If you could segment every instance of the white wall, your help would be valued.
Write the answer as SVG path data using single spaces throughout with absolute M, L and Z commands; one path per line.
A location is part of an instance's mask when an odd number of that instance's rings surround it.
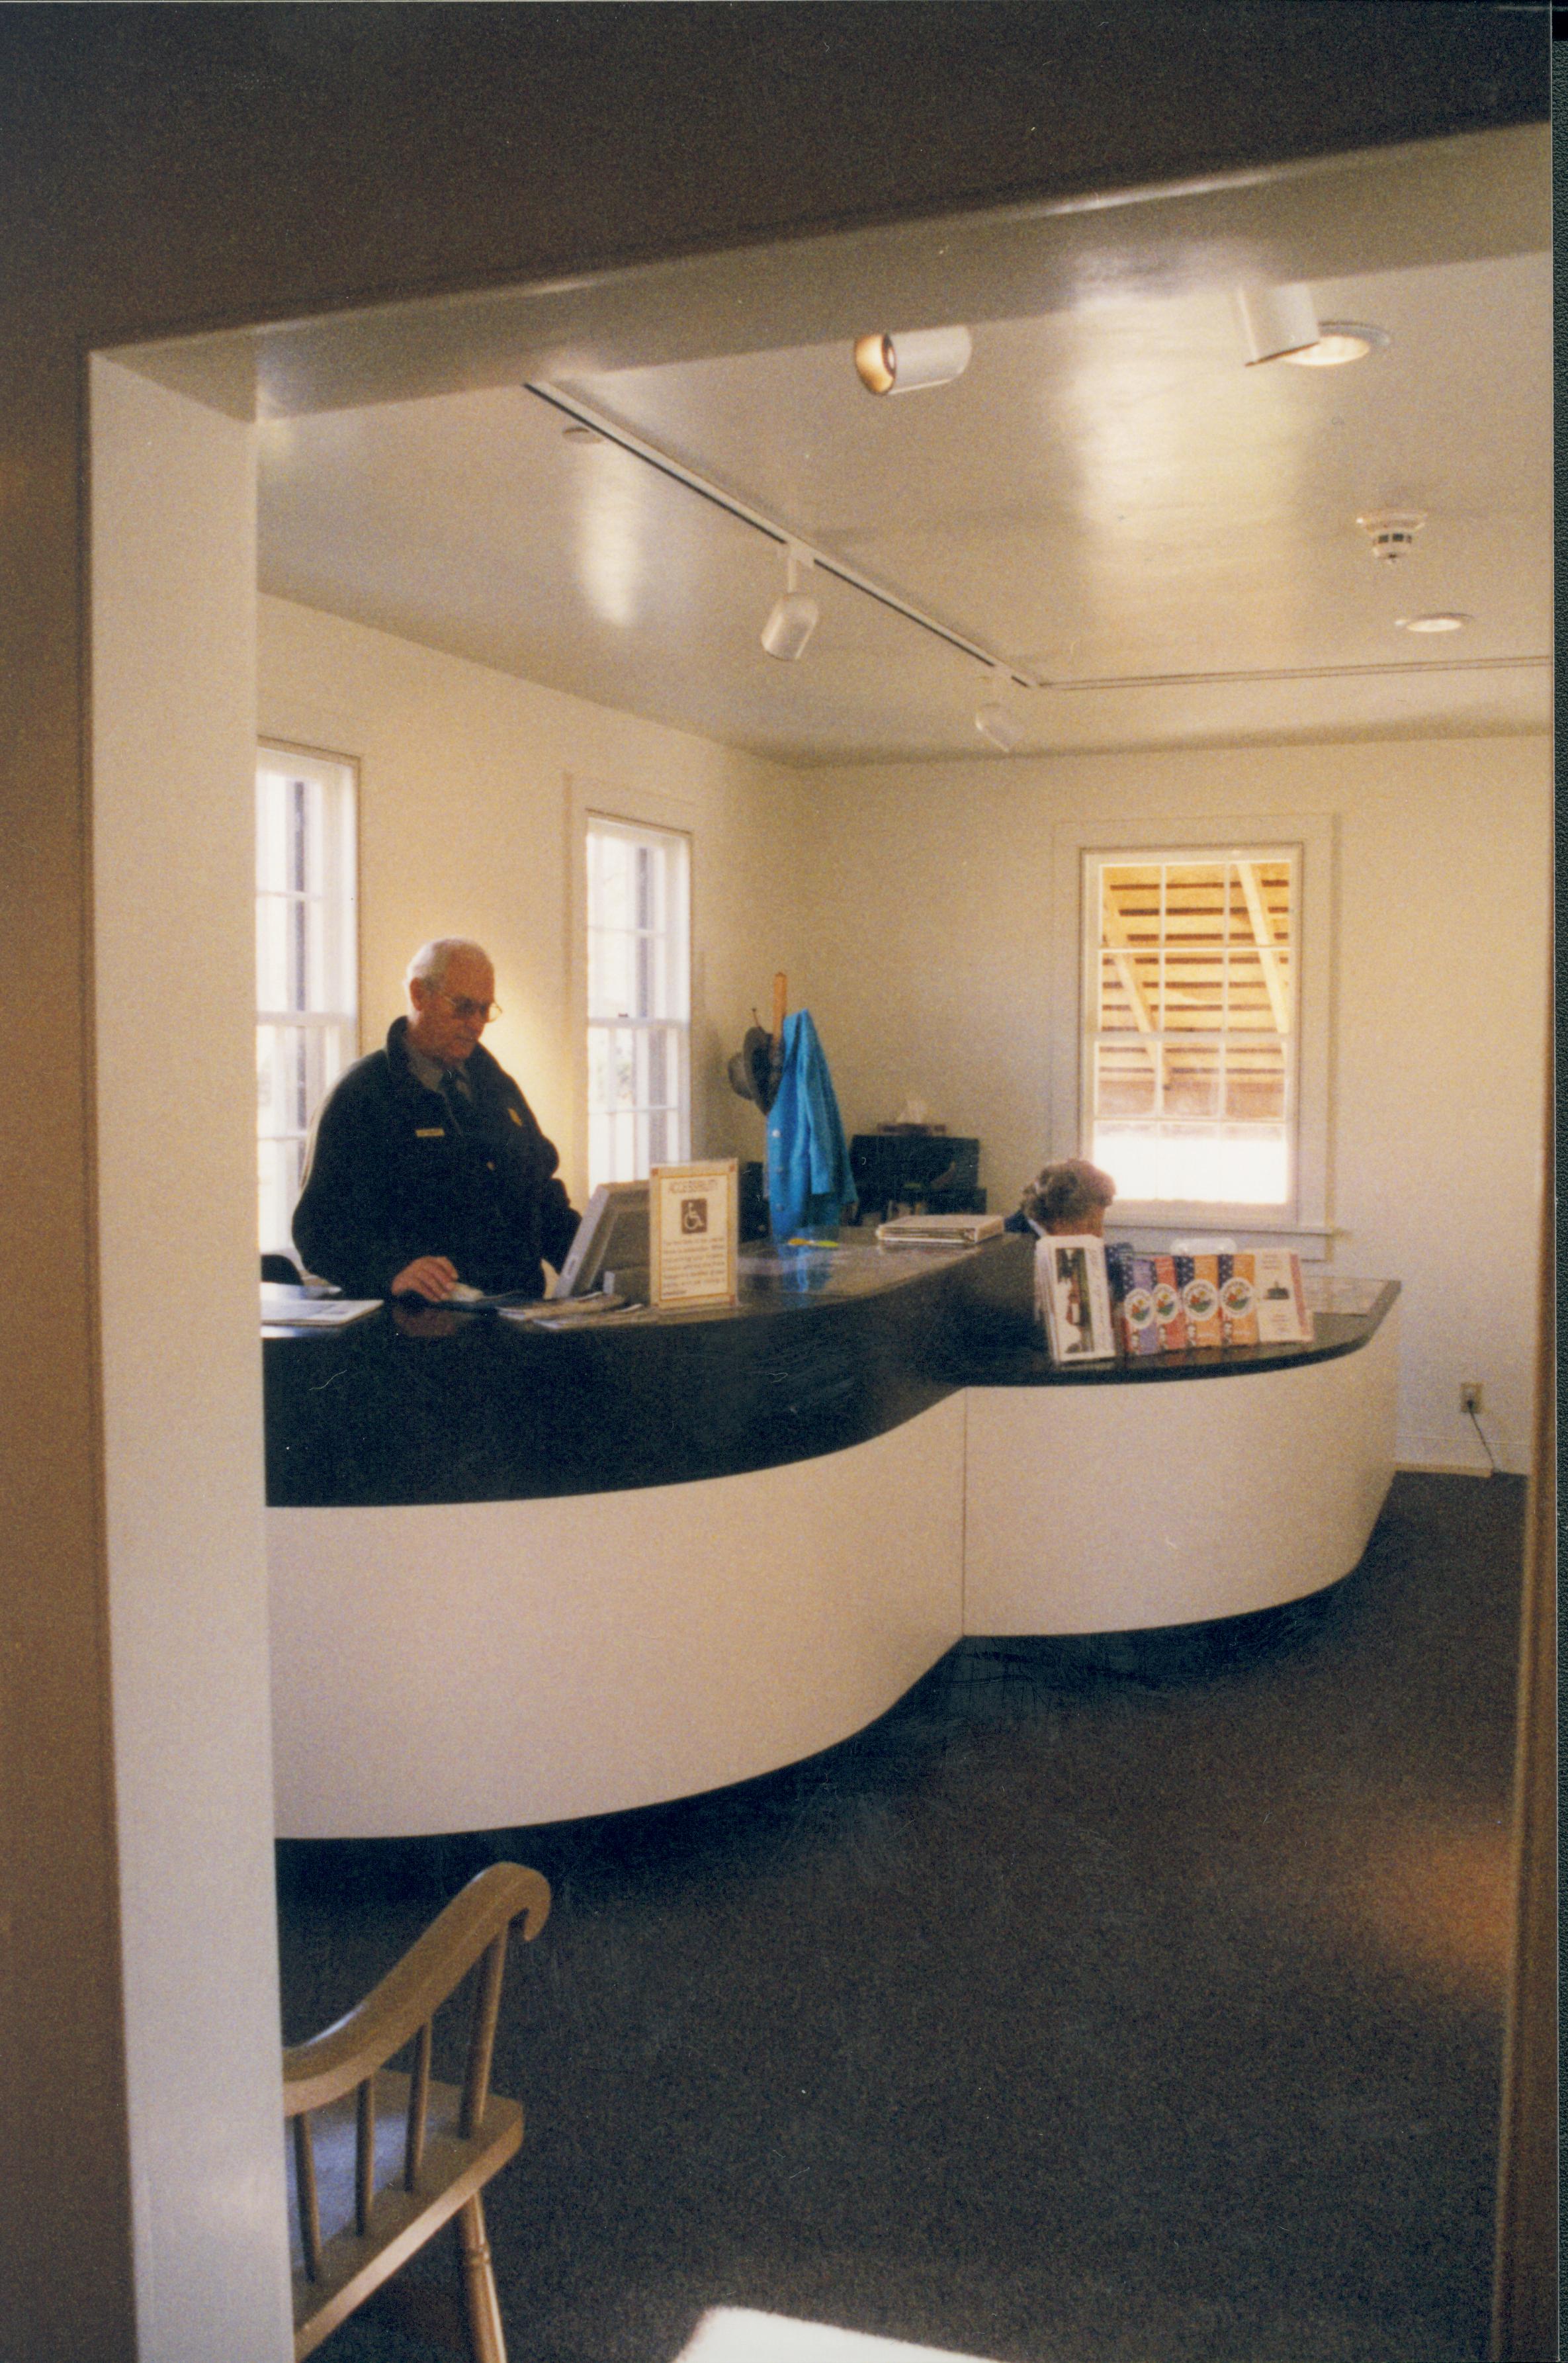
M 358 758 L 360 776 L 361 1038 L 373 1048 L 403 1005 L 402 972 L 418 943 L 444 933 L 473 936 L 492 951 L 502 1013 L 486 1043 L 520 1082 L 547 1133 L 558 1146 L 574 1204 L 583 1204 L 580 1025 L 571 1005 L 569 814 L 572 795 L 636 817 L 689 827 L 694 833 L 693 1148 L 696 1155 L 762 1156 L 761 1115 L 730 1090 L 723 1070 L 756 1004 L 767 1014 L 774 969 L 797 969 L 802 950 L 792 871 L 801 796 L 796 775 L 693 735 L 666 728 L 283 600 L 259 601 L 259 705 L 261 735 Z
M 812 939 L 813 1008 L 830 1048 L 846 1130 L 866 1129 L 915 1093 L 954 1131 L 979 1135 L 992 1205 L 1011 1205 L 1048 1147 L 1052 828 L 1077 817 L 1330 811 L 1339 830 L 1330 1200 L 1336 1268 L 1404 1281 L 1404 1355 L 1398 1452 L 1407 1464 L 1485 1467 L 1482 1447 L 1456 1406 L 1462 1379 L 1485 1383 L 1489 1434 L 1505 1467 L 1527 1466 L 1549 963 L 1551 764 L 1544 738 L 1492 738 L 840 769 L 811 774 L 812 826 L 801 837 L 801 882 Z
M 93 865 L 95 924 L 97 1186 L 106 1541 L 138 2355 L 147 2363 L 277 2363 L 292 2352 L 284 2202 L 259 1357 L 255 1324 L 254 971 L 254 469 L 252 431 L 96 359 L 93 365 Z M 102 2096 L 61 2093 L 61 2106 L 98 2105 Z
M 1338 1269 L 1402 1280 L 1406 1290 L 1399 1453 L 1407 1464 L 1484 1468 L 1483 1448 L 1457 1407 L 1460 1381 L 1481 1380 L 1494 1448 L 1507 1468 L 1527 1465 L 1548 961 L 1551 773 L 1547 741 L 1505 737 L 839 769 L 801 773 L 279 600 L 260 602 L 260 716 L 264 734 L 359 757 L 361 769 L 362 1037 L 373 1044 L 401 1005 L 401 972 L 413 946 L 433 933 L 472 933 L 492 948 L 504 1014 L 489 1038 L 528 1093 L 581 1204 L 580 1027 L 571 1002 L 569 817 L 574 795 L 695 831 L 694 1146 L 700 1154 L 761 1155 L 761 1119 L 729 1091 L 723 1068 L 778 966 L 790 971 L 791 1005 L 812 1007 L 832 1066 L 847 1131 L 871 1128 L 915 1095 L 955 1132 L 977 1134 L 993 1205 L 1010 1205 L 1049 1147 L 1052 828 L 1077 818 L 1330 812 L 1338 830 L 1330 1202 Z

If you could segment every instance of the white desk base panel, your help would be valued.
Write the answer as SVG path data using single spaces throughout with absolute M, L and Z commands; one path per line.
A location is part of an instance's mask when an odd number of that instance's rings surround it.
M 1397 1307 L 1364 1348 L 1328 1361 L 1214 1379 L 1106 1385 L 970 1389 L 867 1444 L 781 1468 L 682 1485 L 555 1499 L 418 1507 L 269 1510 L 277 1832 L 289 1838 L 413 1836 L 527 1825 L 645 1805 L 757 1776 L 844 1739 L 879 1715 L 962 1635 L 1043 1635 L 1129 1629 L 1231 1616 L 1306 1595 L 1346 1575 L 1361 1556 L 1393 1474 Z
M 960 1392 L 878 1438 L 839 1453 L 741 1476 L 595 1495 L 425 1507 L 269 1509 L 277 1831 L 288 1837 L 409 1836 L 526 1825 L 644 1805 L 754 1777 L 838 1742 L 884 1713 L 961 1636 L 964 1401 Z
M 1234 1616 L 1303 1597 L 1344 1577 L 1359 1561 L 1391 1481 L 1395 1457 L 1398 1304 L 1364 1348 L 1335 1359 L 1232 1377 L 1082 1387 L 971 1389 L 967 1400 L 965 1633 L 977 1636 L 1065 1635 L 1154 1627 Z

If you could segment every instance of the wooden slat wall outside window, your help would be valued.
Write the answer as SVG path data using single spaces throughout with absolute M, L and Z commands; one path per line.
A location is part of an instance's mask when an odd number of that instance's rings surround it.
M 1099 985 L 1094 1039 L 1094 1122 L 1184 1132 L 1213 1126 L 1217 1139 L 1276 1138 L 1292 1115 L 1295 955 L 1295 862 L 1286 849 L 1185 856 L 1175 850 L 1167 857 L 1105 860 L 1098 866 Z

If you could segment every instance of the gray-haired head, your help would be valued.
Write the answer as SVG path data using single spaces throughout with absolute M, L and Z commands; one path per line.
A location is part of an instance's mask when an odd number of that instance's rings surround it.
M 1026 1218 L 1044 1230 L 1068 1231 L 1103 1218 L 1104 1210 L 1114 1201 L 1116 1183 L 1109 1174 L 1084 1159 L 1074 1158 L 1046 1164 L 1022 1193 L 1021 1211 Z
M 469 938 L 444 937 L 426 942 L 413 955 L 405 972 L 405 982 L 411 984 L 417 980 L 436 987 L 442 986 L 450 962 L 459 955 L 469 954 L 488 967 L 494 966 L 483 948 Z

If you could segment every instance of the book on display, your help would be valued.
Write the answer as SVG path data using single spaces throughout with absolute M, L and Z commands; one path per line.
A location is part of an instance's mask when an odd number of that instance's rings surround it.
M 1259 1339 L 1253 1272 L 1254 1258 L 1251 1251 L 1234 1251 L 1219 1255 L 1220 1306 L 1225 1346 L 1255 1345 Z
M 1117 1334 L 1122 1351 L 1131 1357 L 1159 1353 L 1163 1344 L 1156 1301 L 1156 1266 L 1154 1258 L 1136 1253 L 1126 1253 L 1119 1259 L 1120 1294 L 1115 1315 Z
M 1223 1315 L 1220 1303 L 1219 1258 L 1216 1254 L 1176 1257 L 1173 1259 L 1176 1280 L 1182 1295 L 1189 1346 L 1197 1348 L 1219 1348 L 1224 1344 Z
M 1297 1254 L 1284 1250 L 1237 1250 L 1209 1254 L 1142 1254 L 1129 1242 L 1112 1242 L 1105 1250 L 1116 1337 L 1121 1351 L 1130 1357 L 1195 1348 L 1231 1348 L 1314 1341 L 1314 1326 Z M 1346 1287 L 1370 1291 L 1369 1304 L 1380 1284 L 1353 1282 Z
M 1065 1366 L 1115 1358 L 1116 1348 L 1103 1240 L 1088 1235 L 1050 1235 L 1041 1239 L 1036 1249 L 1036 1290 L 1043 1312 L 1047 1344 L 1053 1361 Z
M 1307 1304 L 1299 1258 L 1297 1253 L 1282 1250 L 1258 1250 L 1253 1257 L 1257 1329 L 1260 1343 L 1312 1342 L 1314 1337 L 1313 1314 Z
M 1184 1349 L 1188 1341 L 1185 1308 L 1176 1277 L 1174 1257 L 1161 1254 L 1153 1259 L 1154 1268 L 1153 1304 L 1161 1351 Z

